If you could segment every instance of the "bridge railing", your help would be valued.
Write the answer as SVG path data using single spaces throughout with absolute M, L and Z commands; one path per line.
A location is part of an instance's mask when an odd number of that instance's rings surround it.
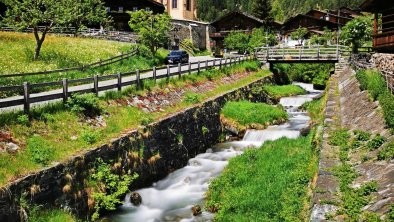
M 339 58 L 343 52 L 343 51 L 348 50 L 346 46 L 335 45 L 327 46 L 323 46 L 315 45 L 317 46 L 303 47 L 281 47 L 277 46 L 273 47 L 260 47 L 255 49 L 255 55 L 259 60 L 270 61 L 277 61 L 298 60 L 339 60 Z

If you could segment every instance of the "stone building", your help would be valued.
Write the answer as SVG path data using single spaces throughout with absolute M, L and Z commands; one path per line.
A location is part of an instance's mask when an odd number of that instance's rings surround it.
M 193 20 L 197 20 L 197 0 L 157 0 L 155 1 L 159 2 L 164 5 L 168 14 L 174 19 Z

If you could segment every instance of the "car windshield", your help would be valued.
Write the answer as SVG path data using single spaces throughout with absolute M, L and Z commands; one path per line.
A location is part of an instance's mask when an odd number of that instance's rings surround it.
M 170 51 L 170 56 L 181 55 L 182 55 L 182 52 L 180 51 L 172 51 L 171 53 Z

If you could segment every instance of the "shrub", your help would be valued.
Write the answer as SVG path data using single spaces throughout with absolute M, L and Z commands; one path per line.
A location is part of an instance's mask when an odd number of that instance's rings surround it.
M 361 70 L 356 73 L 356 77 L 358 80 L 360 84 L 360 90 L 367 90 L 368 88 L 368 79 L 367 75 L 366 70 Z
M 379 152 L 378 156 L 378 160 L 392 160 L 394 157 L 394 142 L 392 142 L 388 144 Z
M 377 100 L 379 96 L 387 90 L 385 81 L 381 75 L 379 73 L 375 72 L 371 72 L 369 75 L 368 82 L 368 89 L 370 94 L 373 99 L 373 100 Z
M 54 155 L 54 148 L 45 140 L 42 137 L 38 136 L 33 136 L 28 140 L 27 151 L 30 153 L 32 161 L 39 164 L 46 165 L 49 161 L 53 159 Z
M 330 137 L 329 139 L 329 143 L 330 145 L 339 146 L 346 146 L 350 138 L 350 135 L 347 129 L 340 129 L 332 132 Z
M 391 128 L 394 129 L 394 96 L 388 91 L 386 91 L 380 95 L 378 99 L 379 99 L 379 102 L 383 110 L 384 117 L 387 125 Z
M 201 95 L 195 93 L 187 92 L 185 95 L 184 101 L 187 103 L 195 104 L 201 102 L 202 98 L 201 99 Z
M 100 133 L 96 131 L 93 131 L 89 129 L 85 130 L 84 130 L 81 136 L 82 140 L 87 143 L 91 145 L 97 142 L 100 136 Z
M 17 118 L 17 122 L 22 125 L 26 125 L 25 126 L 29 125 L 30 121 L 29 123 L 29 116 L 25 114 L 21 114 L 23 115 L 19 115 Z
M 378 134 L 374 138 L 367 143 L 366 147 L 370 150 L 374 150 L 380 147 L 386 140 L 386 138 Z
M 354 132 L 356 140 L 359 141 L 367 141 L 369 140 L 371 135 L 370 133 L 359 130 L 355 130 Z
M 67 103 L 67 107 L 72 111 L 76 113 L 82 113 L 86 116 L 88 116 L 92 117 L 100 114 L 102 110 L 101 105 L 100 107 L 99 99 L 95 94 L 91 93 L 87 94 L 75 94 L 69 99 Z

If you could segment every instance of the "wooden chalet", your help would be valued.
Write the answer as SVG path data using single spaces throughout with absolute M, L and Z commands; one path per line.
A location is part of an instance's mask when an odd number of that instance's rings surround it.
M 113 26 L 116 30 L 121 31 L 129 31 L 130 29 L 128 24 L 130 17 L 127 11 L 137 11 L 142 9 L 147 11 L 151 11 L 156 14 L 164 13 L 165 9 L 164 5 L 160 3 L 153 0 L 105 0 L 105 7 L 107 8 L 107 12 L 110 14 L 113 19 Z
M 374 25 L 373 42 L 373 46 L 376 51 L 383 52 L 387 52 L 394 53 L 394 1 L 392 0 L 386 1 L 388 0 L 366 0 L 361 6 L 362 11 L 370 12 L 374 13 Z M 379 16 L 381 16 L 381 24 L 379 21 Z
M 288 19 L 283 25 L 283 33 L 286 37 L 300 27 L 307 28 L 310 33 L 322 34 L 324 29 L 326 27 L 332 31 L 337 30 L 339 26 L 344 26 L 347 22 L 351 21 L 354 17 L 360 13 L 349 9 L 344 9 L 344 11 L 338 10 L 340 11 L 328 11 L 326 12 L 318 10 L 311 10 L 305 14 L 300 14 Z
M 210 24 L 212 28 L 210 35 L 212 42 L 218 47 L 223 47 L 223 40 L 229 33 L 234 32 L 241 32 L 251 34 L 253 29 L 263 27 L 265 23 L 264 21 L 257 18 L 246 13 L 238 11 L 234 11 L 225 15 L 214 21 Z M 274 32 L 279 33 L 281 28 L 282 24 L 277 22 L 273 22 L 273 23 L 269 25 Z

